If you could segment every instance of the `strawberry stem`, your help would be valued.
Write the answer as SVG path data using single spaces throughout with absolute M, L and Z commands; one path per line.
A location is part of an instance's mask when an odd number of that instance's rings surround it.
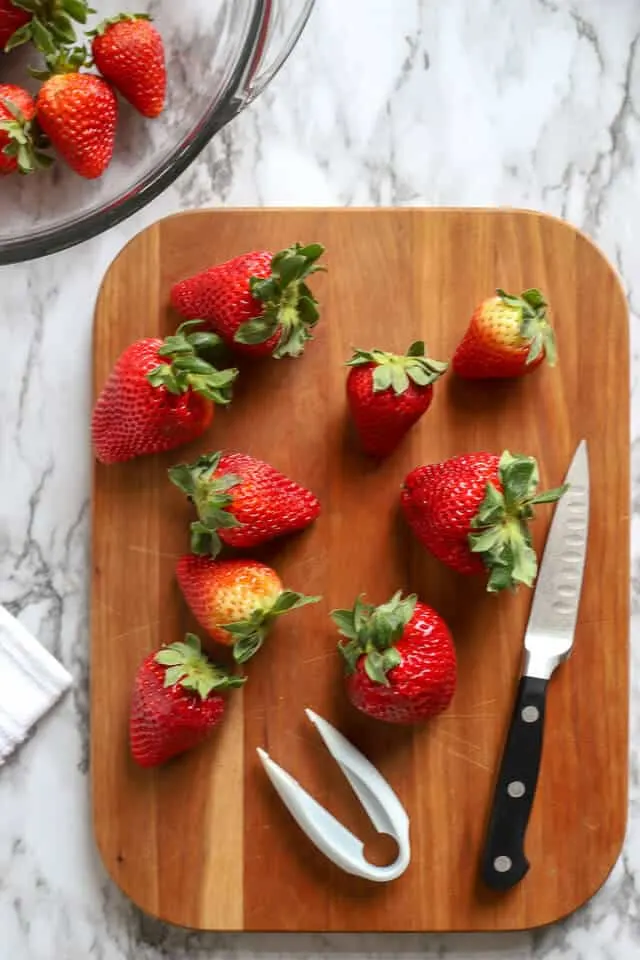
M 163 387 L 172 393 L 178 395 L 186 392 L 190 389 L 217 404 L 224 405 L 230 403 L 232 396 L 231 388 L 239 372 L 236 368 L 219 370 L 199 355 L 217 346 L 222 342 L 216 334 L 203 331 L 191 331 L 193 326 L 200 325 L 202 320 L 187 321 L 180 326 L 174 335 L 167 337 L 158 352 L 162 357 L 166 357 L 172 362 L 159 365 L 148 374 L 147 378 L 153 387 Z
M 381 351 L 377 349 L 369 350 L 355 349 L 352 357 L 347 361 L 346 366 L 374 364 L 373 379 L 373 392 L 381 392 L 390 388 L 398 396 L 405 393 L 411 382 L 418 387 L 429 387 L 448 370 L 448 363 L 432 359 L 427 354 L 424 341 L 415 341 L 409 348 L 405 356 Z
M 248 620 L 221 625 L 221 629 L 227 630 L 234 637 L 233 656 L 236 662 L 241 664 L 246 662 L 256 654 L 263 644 L 272 621 L 283 614 L 306 605 L 318 602 L 322 597 L 307 596 L 288 590 L 283 590 L 270 607 L 255 609 Z
M 244 684 L 246 678 L 232 675 L 213 663 L 202 653 L 200 640 L 195 634 L 187 633 L 184 641 L 172 643 L 159 650 L 154 659 L 159 664 L 166 667 L 164 687 L 179 686 L 198 694 L 203 701 L 213 692 L 238 687 Z
M 89 13 L 95 13 L 85 0 L 12 0 L 13 5 L 31 14 L 31 19 L 20 27 L 9 39 L 5 47 L 6 52 L 26 43 L 30 42 L 46 57 L 54 57 L 61 47 L 74 45 L 77 39 L 74 23 L 85 24 Z
M 191 552 L 197 555 L 208 555 L 216 558 L 222 547 L 222 543 L 217 531 L 242 525 L 229 510 L 233 503 L 233 497 L 228 491 L 242 482 L 242 477 L 231 474 L 214 477 L 221 458 L 221 452 L 201 456 L 192 464 L 176 464 L 168 470 L 169 479 L 193 502 L 197 510 L 198 520 L 191 524 Z
M 91 37 L 103 35 L 111 25 L 121 22 L 132 22 L 138 20 L 145 20 L 150 22 L 153 18 L 147 13 L 138 13 L 134 14 L 128 13 L 121 13 L 110 18 L 106 18 L 93 29 L 86 32 L 86 36 Z
M 295 357 L 301 355 L 308 340 L 312 339 L 311 331 L 319 319 L 318 303 L 304 280 L 312 274 L 325 268 L 316 264 L 325 249 L 320 243 L 314 243 L 303 246 L 298 243 L 275 254 L 271 262 L 271 275 L 267 278 L 251 277 L 249 283 L 251 295 L 264 304 L 261 315 L 241 325 L 233 338 L 240 343 L 251 345 L 264 343 L 279 332 L 278 341 L 273 351 L 274 358 Z
M 331 616 L 345 642 L 339 642 L 338 648 L 345 661 L 347 674 L 353 674 L 361 657 L 365 657 L 364 664 L 365 671 L 372 682 L 386 686 L 390 685 L 388 673 L 402 663 L 402 658 L 394 643 L 402 637 L 406 626 L 413 616 L 417 599 L 415 593 L 403 598 L 399 590 L 386 603 L 376 606 L 364 603 L 359 596 L 352 609 L 339 609 L 331 612 Z
M 557 502 L 569 487 L 565 484 L 559 488 L 536 494 L 539 478 L 536 458 L 519 455 L 514 456 L 504 450 L 498 468 L 501 491 L 489 481 L 486 486 L 485 496 L 471 524 L 473 532 L 469 534 L 468 540 L 471 551 L 480 555 L 489 572 L 487 587 L 488 592 L 498 592 L 506 588 L 514 589 L 521 583 L 529 587 L 533 585 L 537 572 L 537 558 L 533 547 L 528 523 L 534 516 L 533 505 Z

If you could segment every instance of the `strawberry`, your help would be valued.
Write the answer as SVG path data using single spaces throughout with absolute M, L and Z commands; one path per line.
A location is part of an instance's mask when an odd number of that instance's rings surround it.
M 199 352 L 214 346 L 219 339 L 211 333 L 188 331 L 193 324 L 186 323 L 179 328 L 176 334 L 165 339 L 146 338 L 135 341 L 120 355 L 96 402 L 92 417 L 92 438 L 97 459 L 104 463 L 122 462 L 138 456 L 170 450 L 197 438 L 208 428 L 214 416 L 214 404 L 228 404 L 231 397 L 231 386 L 237 375 L 237 369 L 218 370 L 199 356 Z
M 146 14 L 122 14 L 104 21 L 92 32 L 92 54 L 95 65 L 104 78 L 139 112 L 147 118 L 156 118 L 164 108 L 167 81 L 164 46 L 161 36 Z
M 407 432 L 429 408 L 432 400 L 434 382 L 446 371 L 448 364 L 427 358 L 424 341 L 416 341 L 410 347 L 406 355 L 398 355 L 377 350 L 356 350 L 347 364 L 351 368 L 347 377 L 346 389 L 349 407 L 364 452 L 375 457 L 386 457 L 397 447 Z
M 92 180 L 102 175 L 110 163 L 113 153 L 118 109 L 115 94 L 111 88 L 102 78 L 84 73 L 53 73 L 41 86 L 36 102 L 38 123 L 64 161 L 79 175 Z
M 199 623 L 216 642 L 233 647 L 233 658 L 240 663 L 246 662 L 260 649 L 275 618 L 293 609 L 318 601 L 320 597 L 310 597 L 284 589 L 280 579 L 275 571 L 265 564 L 251 560 L 236 560 L 218 561 L 200 556 L 186 555 L 179 559 L 176 570 L 177 580 L 186 601 Z
M 186 319 L 202 319 L 229 344 L 241 352 L 252 356 L 296 357 L 301 355 L 319 317 L 317 302 L 304 279 L 322 268 L 316 263 L 325 248 L 317 243 L 302 246 L 297 243 L 275 254 L 262 250 L 244 254 L 176 283 L 170 293 L 171 304 Z
M 0 84 L 0 174 L 9 174 L 17 171 L 23 174 L 28 174 L 39 168 L 46 167 L 51 163 L 51 159 L 39 149 L 41 138 L 32 122 L 35 115 L 35 104 L 29 93 L 20 87 L 8 84 Z
M 144 768 L 162 764 L 179 754 L 198 746 L 221 721 L 225 711 L 225 701 L 221 692 L 243 685 L 245 678 L 230 675 L 212 663 L 202 654 L 198 637 L 188 633 L 184 641 L 170 644 L 148 655 L 137 669 L 131 701 L 129 724 L 130 749 L 135 762 Z
M 88 0 L 0 0 L 0 50 L 9 51 L 27 42 L 33 43 L 37 49 L 47 56 L 53 56 L 60 45 L 72 46 L 76 40 L 76 32 L 72 21 L 85 24 L 89 11 Z
M 241 453 L 217 452 L 202 456 L 193 464 L 178 464 L 168 469 L 169 478 L 194 503 L 199 519 L 191 524 L 191 549 L 194 554 L 208 554 L 214 557 L 220 552 L 223 543 L 233 547 L 250 548 L 263 544 L 273 539 L 305 528 L 316 519 L 320 511 L 320 503 L 315 495 L 262 460 Z
M 452 364 L 455 372 L 461 377 L 471 379 L 516 377 L 532 371 L 546 359 L 552 367 L 556 361 L 555 337 L 547 313 L 548 305 L 542 293 L 536 289 L 525 290 L 520 296 L 510 295 L 499 289 L 496 296 L 486 299 L 476 308 L 464 337 L 455 351 Z
M 14 5 L 10 0 L 0 0 L 0 51 L 13 49 L 11 48 L 19 44 L 20 40 L 18 36 L 18 43 L 8 43 L 11 39 L 20 28 L 24 28 L 31 20 L 33 14 Z
M 339 643 L 339 649 L 346 663 L 346 688 L 349 699 L 357 709 L 374 718 L 395 724 L 412 724 L 424 721 L 441 713 L 448 707 L 455 691 L 457 679 L 457 664 L 454 644 L 447 625 L 437 612 L 411 595 L 403 599 L 400 590 L 387 602 L 377 607 L 364 603 L 359 597 L 351 610 L 334 610 L 331 615 L 344 640 Z
M 511 454 L 505 450 L 500 457 L 491 453 L 481 452 L 455 457 L 439 463 L 417 467 L 406 476 L 401 496 L 401 506 L 409 525 L 418 539 L 435 557 L 461 574 L 488 573 L 487 591 L 497 592 L 506 588 L 515 589 L 519 583 L 532 586 L 537 573 L 537 557 L 532 547 L 528 521 L 534 517 L 534 505 L 555 502 L 565 493 L 566 486 L 536 494 L 539 479 L 537 462 L 533 457 Z

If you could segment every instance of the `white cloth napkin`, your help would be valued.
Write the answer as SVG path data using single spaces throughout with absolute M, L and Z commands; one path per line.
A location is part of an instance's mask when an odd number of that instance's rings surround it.
M 33 726 L 56 702 L 71 685 L 72 677 L 60 664 L 4 607 L 0 606 L 0 765 L 8 756 L 27 736 Z

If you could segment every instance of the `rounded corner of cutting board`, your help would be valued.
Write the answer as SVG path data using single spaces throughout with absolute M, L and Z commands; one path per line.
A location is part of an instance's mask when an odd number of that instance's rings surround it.
M 140 893 L 150 893 L 150 888 L 143 885 L 129 885 L 124 878 L 118 876 L 118 871 L 113 859 L 107 852 L 102 842 L 99 827 L 99 821 L 95 815 L 95 811 L 92 811 L 92 823 L 95 845 L 102 865 L 110 881 L 131 903 L 137 909 L 151 919 L 177 927 L 186 928 L 184 923 L 177 917 L 173 917 L 169 910 L 161 910 L 146 900 Z M 204 926 L 196 929 L 205 930 Z
M 92 803 L 91 818 L 93 835 L 96 848 L 101 864 L 109 879 L 121 893 L 129 899 L 134 906 L 155 919 L 163 920 L 145 901 L 129 889 L 125 880 L 118 876 L 118 871 L 114 860 L 105 846 L 101 831 L 102 819 L 96 815 L 95 803 Z M 143 887 L 138 889 L 147 889 Z
M 599 259 L 606 270 L 611 276 L 619 298 L 628 320 L 628 303 L 621 276 L 616 266 L 599 245 L 580 228 L 563 218 L 551 213 L 534 209 L 521 208 L 511 212 L 529 217 L 533 217 L 541 221 L 548 223 L 560 232 L 564 231 L 572 235 L 583 245 L 591 250 Z

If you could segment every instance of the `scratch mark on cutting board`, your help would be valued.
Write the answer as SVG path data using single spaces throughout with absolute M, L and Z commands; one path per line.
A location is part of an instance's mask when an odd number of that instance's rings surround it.
M 448 744 L 444 744 L 447 754 L 456 757 L 485 771 L 490 773 L 491 768 L 477 759 L 472 757 L 467 756 L 455 750 Z
M 144 624 L 134 627 L 124 632 L 110 638 L 110 642 L 118 641 L 138 632 L 145 631 L 157 626 L 161 621 L 158 619 L 154 621 L 149 621 Z
M 335 650 L 332 649 L 324 654 L 311 658 L 306 659 L 301 661 L 301 665 L 304 665 L 326 660 L 335 657 Z
M 438 732 L 444 736 L 449 738 L 464 747 L 477 751 L 482 751 L 482 749 L 479 745 L 474 743 L 447 730 L 442 730 Z

